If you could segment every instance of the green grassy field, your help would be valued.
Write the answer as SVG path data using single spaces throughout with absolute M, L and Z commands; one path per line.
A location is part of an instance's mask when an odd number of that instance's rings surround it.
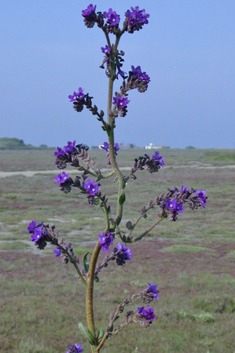
M 146 281 L 159 284 L 159 301 L 153 304 L 158 317 L 148 329 L 142 329 L 136 324 L 130 325 L 116 337 L 108 340 L 103 353 L 162 353 L 168 352 L 235 353 L 235 248 L 234 209 L 235 205 L 234 150 L 179 150 L 167 149 L 162 152 L 167 167 L 152 175 L 144 171 L 137 173 L 137 181 L 128 181 L 122 226 L 124 230 L 126 221 L 137 218 L 144 204 L 169 188 L 184 186 L 206 189 L 208 197 L 206 208 L 193 211 L 187 209 L 178 218 L 177 222 L 163 221 L 143 240 L 130 246 L 134 256 L 125 266 L 119 268 L 113 263 L 101 271 L 99 283 L 95 285 L 96 299 L 95 303 L 97 328 L 107 323 L 111 312 L 123 299 L 139 291 L 146 286 Z M 85 323 L 84 302 L 84 289 L 70 264 L 65 265 L 52 254 L 53 247 L 47 246 L 45 251 L 36 250 L 26 229 L 29 222 L 34 219 L 55 225 L 64 240 L 72 242 L 76 254 L 80 255 L 93 247 L 99 234 L 105 229 L 101 209 L 86 204 L 84 195 L 74 191 L 67 195 L 62 193 L 54 182 L 54 174 L 44 174 L 27 177 L 17 175 L 0 178 L 0 263 L 1 273 L 0 290 L 1 294 L 0 321 L 0 352 L 15 353 L 65 353 L 68 345 L 83 342 L 84 352 L 91 352 L 78 328 L 78 320 Z M 0 172 L 34 170 L 41 171 L 54 170 L 53 150 L 37 151 L 0 151 Z M 134 158 L 147 152 L 143 150 L 121 150 L 118 156 L 119 166 L 132 166 Z M 115 213 L 117 184 L 111 179 L 102 183 L 101 189 L 108 197 L 114 215 Z M 157 209 L 151 212 L 148 217 L 140 222 L 136 235 L 150 226 L 157 214 Z M 91 150 L 98 167 L 105 167 L 105 151 Z M 135 304 L 141 307 L 141 302 Z

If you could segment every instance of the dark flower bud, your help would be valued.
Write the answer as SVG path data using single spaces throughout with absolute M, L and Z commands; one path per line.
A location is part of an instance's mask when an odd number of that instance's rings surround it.
M 131 316 L 131 314 L 132 316 L 134 312 L 132 311 L 127 311 L 126 316 L 127 317 Z
M 131 230 L 133 227 L 131 220 L 130 222 L 129 220 L 126 224 L 126 228 Z

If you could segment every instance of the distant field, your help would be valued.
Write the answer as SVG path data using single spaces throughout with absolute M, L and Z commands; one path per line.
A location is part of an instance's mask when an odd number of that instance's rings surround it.
M 133 221 L 139 214 L 143 205 L 171 187 L 184 185 L 205 189 L 209 197 L 206 208 L 193 212 L 189 209 L 179 216 L 177 222 L 163 221 L 145 240 L 130 246 L 134 256 L 124 268 L 117 268 L 113 263 L 101 272 L 100 281 L 95 287 L 96 292 L 97 326 L 107 323 L 110 313 L 122 299 L 146 287 L 146 281 L 158 284 L 160 300 L 154 305 L 158 319 L 144 331 L 135 324 L 131 325 L 107 343 L 104 353 L 172 353 L 176 352 L 187 353 L 231 353 L 235 352 L 234 334 L 235 328 L 235 239 L 234 220 L 235 198 L 235 169 L 226 167 L 235 165 L 235 150 L 179 150 L 167 149 L 161 150 L 167 167 L 152 175 L 144 171 L 138 172 L 136 181 L 129 181 L 126 190 L 125 212 L 122 225 L 123 230 L 127 220 Z M 84 195 L 74 191 L 67 195 L 63 194 L 55 184 L 53 174 L 30 177 L 18 176 L 0 178 L 0 264 L 1 272 L 0 291 L 1 295 L 0 318 L 0 352 L 15 353 L 65 353 L 68 344 L 85 342 L 77 326 L 78 321 L 85 321 L 82 306 L 84 302 L 84 287 L 79 283 L 71 265 L 64 265 L 52 253 L 53 248 L 48 246 L 44 252 L 34 248 L 26 229 L 28 222 L 34 219 L 55 225 L 64 240 L 73 242 L 75 252 L 79 255 L 92 248 L 99 234 L 104 230 L 104 223 L 100 209 L 86 204 Z M 54 169 L 53 150 L 35 151 L 0 151 L 0 172 L 34 170 L 42 171 Z M 109 199 L 113 214 L 115 214 L 117 184 L 111 178 L 100 186 Z M 118 155 L 119 164 L 125 167 L 132 166 L 134 158 L 147 152 L 139 150 L 121 150 Z M 99 168 L 105 168 L 105 151 L 90 150 Z M 147 228 L 156 217 L 157 209 L 140 223 L 137 234 Z M 84 343 L 84 353 L 90 351 Z M 135 302 L 140 307 L 142 302 Z
M 0 151 L 0 171 L 14 171 L 37 170 L 49 170 L 54 169 L 54 149 L 46 149 L 44 150 L 28 150 L 16 151 L 4 150 Z M 230 150 L 226 149 L 222 150 L 192 149 L 160 149 L 161 154 L 165 156 L 165 160 L 167 160 L 167 165 L 191 165 L 196 163 L 203 164 L 218 165 L 218 166 L 235 164 L 235 150 Z M 146 153 L 150 155 L 154 151 L 142 149 L 131 149 L 127 150 L 120 150 L 118 154 L 118 160 L 122 161 L 122 167 L 129 166 L 135 158 Z M 98 167 L 106 167 L 105 160 L 105 151 L 93 149 L 89 151 L 90 153 L 96 161 Z

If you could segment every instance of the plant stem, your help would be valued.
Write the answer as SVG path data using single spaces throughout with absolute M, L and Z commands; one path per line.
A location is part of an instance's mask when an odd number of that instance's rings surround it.
M 108 91 L 108 102 L 107 109 L 108 123 L 110 127 L 110 128 L 107 132 L 108 137 L 109 141 L 109 147 L 111 166 L 112 164 L 113 169 L 119 180 L 118 200 L 117 203 L 117 214 L 115 224 L 117 225 L 121 222 L 123 210 L 123 203 L 120 203 L 120 197 L 125 187 L 125 183 L 124 178 L 118 166 L 116 161 L 116 157 L 114 147 L 114 124 L 113 117 L 109 115 L 112 107 L 113 88 L 113 84 L 115 77 L 116 74 L 114 64 L 114 56 L 116 55 L 118 44 L 120 39 L 120 35 L 116 37 L 116 42 L 114 47 L 114 51 L 111 53 L 110 68 L 109 84 Z
M 156 225 L 162 221 L 165 217 L 163 217 L 159 218 L 156 222 L 154 222 L 152 226 L 151 226 L 144 232 L 135 238 L 130 241 L 132 243 L 140 240 L 152 230 Z
M 87 326 L 89 331 L 93 336 L 96 340 L 96 334 L 94 317 L 93 306 L 93 299 L 94 279 L 94 275 L 97 261 L 101 248 L 99 245 L 99 241 L 98 241 L 93 252 L 90 262 L 89 267 L 87 282 L 86 293 L 86 310 Z

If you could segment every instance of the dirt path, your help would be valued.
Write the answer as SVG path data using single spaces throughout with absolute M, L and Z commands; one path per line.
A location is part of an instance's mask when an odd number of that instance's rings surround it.
M 39 174 L 59 174 L 60 171 L 57 169 L 53 169 L 55 170 L 34 171 L 20 171 L 8 172 L 0 171 L 0 178 L 15 176 L 20 175 L 27 177 L 32 177 Z M 182 168 L 199 169 L 206 169 L 210 170 L 219 169 L 235 169 L 235 165 L 214 166 L 209 164 L 204 164 L 196 163 L 191 165 L 187 165 L 169 166 L 163 168 L 168 169 L 168 168 L 177 169 Z M 72 174 L 80 174 L 83 172 L 73 169 L 66 169 L 66 172 Z M 101 170 L 103 172 L 109 172 L 112 170 L 107 168 L 106 168 Z M 130 167 L 122 167 L 124 168 L 119 168 L 122 170 L 130 170 Z

